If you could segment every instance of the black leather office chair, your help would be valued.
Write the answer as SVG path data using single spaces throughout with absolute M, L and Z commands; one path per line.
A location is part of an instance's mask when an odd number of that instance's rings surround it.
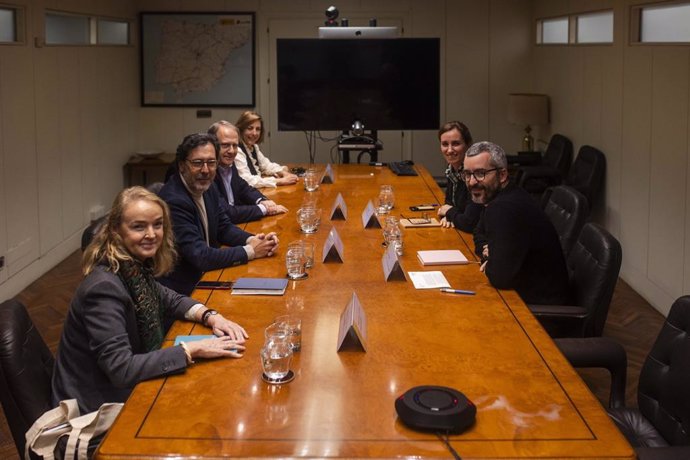
M 582 193 L 587 199 L 591 210 L 594 206 L 595 202 L 598 198 L 604 181 L 606 166 L 606 159 L 604 154 L 599 150 L 588 145 L 584 145 L 579 149 L 578 154 L 563 183 L 572 187 Z
M 81 239 L 81 248 L 82 252 L 86 249 L 100 229 L 106 221 L 108 214 L 99 218 L 91 222 L 87 228 L 83 231 Z
M 24 306 L 18 300 L 9 300 L 0 304 L 0 400 L 20 457 L 24 458 L 25 433 L 44 412 L 52 408 L 52 398 L 51 382 L 54 360 L 53 356 L 33 324 Z
M 622 260 L 622 249 L 617 239 L 602 227 L 593 223 L 587 223 L 583 227 L 577 240 L 567 258 L 571 298 L 570 305 L 529 305 L 530 309 L 552 337 L 582 337 L 601 336 L 618 276 Z
M 580 193 L 571 187 L 562 185 L 548 189 L 545 193 L 542 208 L 553 224 L 558 234 L 564 255 L 567 258 L 585 223 L 589 213 L 589 209 L 587 199 Z
M 515 183 L 523 188 L 532 194 L 541 195 L 546 188 L 561 184 L 569 169 L 572 161 L 573 149 L 572 142 L 565 136 L 558 134 L 554 134 L 550 140 L 541 163 L 538 165 L 519 167 L 516 172 Z
M 598 337 L 574 339 L 557 339 L 556 344 L 575 367 L 602 367 L 610 370 L 613 378 L 619 381 L 612 386 L 609 414 L 636 451 L 640 460 L 661 459 L 690 459 L 690 296 L 683 296 L 675 301 L 663 326 L 641 370 L 638 391 L 638 409 L 624 407 L 625 379 L 625 350 L 617 343 L 609 339 Z M 603 355 L 604 361 L 599 360 Z

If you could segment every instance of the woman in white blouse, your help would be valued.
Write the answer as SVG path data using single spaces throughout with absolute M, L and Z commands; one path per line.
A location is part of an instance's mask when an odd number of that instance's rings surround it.
M 260 151 L 259 146 L 264 137 L 264 129 L 262 117 L 255 112 L 245 111 L 237 120 L 236 125 L 240 133 L 240 148 L 235 159 L 235 164 L 241 177 L 255 188 L 270 187 L 276 187 L 280 185 L 289 185 L 297 183 L 298 177 L 294 174 L 290 173 L 288 167 L 272 162 Z

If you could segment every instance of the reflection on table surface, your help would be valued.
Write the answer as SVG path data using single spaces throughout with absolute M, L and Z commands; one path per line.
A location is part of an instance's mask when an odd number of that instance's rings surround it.
M 381 184 L 393 184 L 395 197 L 394 215 L 415 216 L 409 207 L 421 203 L 442 203 L 443 194 L 425 168 L 417 166 L 420 176 L 395 177 L 387 168 L 358 165 L 334 165 L 335 183 L 322 185 L 316 192 L 305 192 L 302 183 L 267 191 L 269 198 L 288 207 L 290 212 L 245 225 L 251 233 L 278 231 L 281 242 L 277 256 L 206 274 L 205 279 L 235 280 L 239 277 L 286 277 L 285 250 L 289 242 L 302 238 L 315 243 L 315 263 L 306 280 L 290 281 L 285 296 L 232 296 L 229 291 L 196 291 L 196 298 L 243 325 L 250 334 L 244 359 L 199 361 L 182 374 L 139 384 L 98 452 L 98 458 L 153 457 L 451 457 L 435 434 L 410 430 L 397 419 L 393 401 L 409 388 L 426 384 L 449 386 L 460 390 L 477 405 L 477 423 L 463 434 L 450 436 L 451 444 L 463 458 L 633 458 L 633 451 L 612 424 L 602 407 L 558 351 L 515 292 L 494 290 L 475 264 L 423 268 L 416 258 L 417 250 L 457 248 L 475 262 L 471 235 L 437 227 L 404 229 L 404 254 L 399 258 L 404 272 L 441 270 L 453 288 L 477 291 L 475 296 L 447 294 L 434 290 L 415 290 L 410 281 L 384 281 L 382 262 L 382 229 L 363 229 L 361 214 L 369 200 L 375 199 Z M 285 312 L 302 316 L 302 348 L 291 361 L 295 379 L 284 386 L 264 383 L 259 356 L 265 327 Z M 337 353 L 339 318 L 355 291 L 367 316 L 367 352 L 351 346 Z M 317 233 L 301 235 L 295 215 L 304 200 L 315 200 L 324 211 Z M 343 263 L 322 263 L 322 249 L 329 229 L 335 228 L 344 243 Z M 171 343 L 176 335 L 210 333 L 203 326 L 178 321 L 167 336 Z M 330 220 L 331 208 L 340 192 L 347 207 L 348 220 Z

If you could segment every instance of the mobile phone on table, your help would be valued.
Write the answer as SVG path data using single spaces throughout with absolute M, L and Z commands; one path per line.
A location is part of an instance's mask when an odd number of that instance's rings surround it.
M 196 286 L 197 289 L 225 289 L 223 290 L 231 289 L 233 283 L 229 281 L 199 281 Z
M 436 204 L 419 204 L 421 205 L 410 206 L 410 210 L 413 211 L 429 211 L 434 210 L 436 206 L 439 206 Z

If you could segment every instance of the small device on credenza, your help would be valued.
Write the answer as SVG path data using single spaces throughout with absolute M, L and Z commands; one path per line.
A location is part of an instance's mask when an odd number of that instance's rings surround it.
M 424 385 L 411 388 L 395 400 L 396 412 L 403 423 L 413 429 L 447 432 L 457 434 L 467 429 L 475 422 L 476 412 L 476 407 L 463 393 L 448 387 Z

